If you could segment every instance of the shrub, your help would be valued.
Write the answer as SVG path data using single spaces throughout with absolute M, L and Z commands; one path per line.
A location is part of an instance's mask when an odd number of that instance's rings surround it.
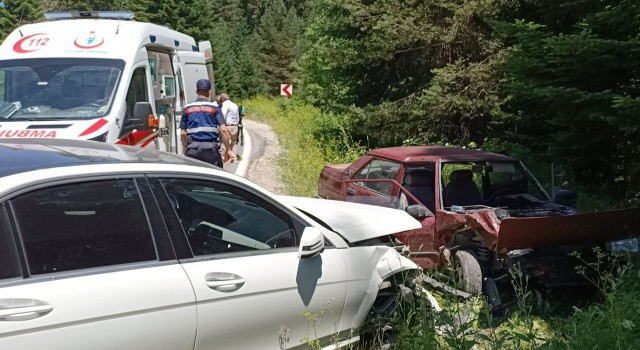
M 330 113 L 323 113 L 318 109 L 301 103 L 293 99 L 286 100 L 277 98 L 258 97 L 243 102 L 247 108 L 247 117 L 270 125 L 278 136 L 279 140 L 285 151 L 285 155 L 278 161 L 281 168 L 287 170 L 282 172 L 282 180 L 286 187 L 288 194 L 302 196 L 315 196 L 317 191 L 317 182 L 321 169 L 325 164 L 342 163 L 349 163 L 360 157 L 364 152 L 364 147 L 355 144 L 345 131 L 341 116 Z

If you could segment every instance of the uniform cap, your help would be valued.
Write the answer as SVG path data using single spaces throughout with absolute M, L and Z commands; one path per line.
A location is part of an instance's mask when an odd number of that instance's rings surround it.
M 207 91 L 211 89 L 211 84 L 209 80 L 205 79 L 201 79 L 197 81 L 196 86 L 197 90 Z

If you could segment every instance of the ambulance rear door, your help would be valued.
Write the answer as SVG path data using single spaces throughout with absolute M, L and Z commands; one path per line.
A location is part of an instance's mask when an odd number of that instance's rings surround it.
M 209 79 L 203 54 L 198 52 L 178 51 L 176 58 L 178 61 L 176 65 L 179 69 L 181 78 L 181 88 L 185 92 L 181 95 L 185 98 L 185 104 L 193 101 L 197 98 L 196 91 L 196 82 L 200 79 Z
M 178 82 L 178 86 L 180 91 L 176 105 L 175 112 L 175 130 L 178 131 L 184 105 L 197 99 L 196 88 L 196 82 L 200 79 L 208 79 L 208 75 L 205 62 L 204 55 L 198 52 L 182 51 L 178 51 L 174 59 L 174 67 L 176 67 L 176 74 Z M 181 143 L 179 140 L 179 132 L 175 132 L 177 137 L 176 142 L 179 154 L 182 154 Z

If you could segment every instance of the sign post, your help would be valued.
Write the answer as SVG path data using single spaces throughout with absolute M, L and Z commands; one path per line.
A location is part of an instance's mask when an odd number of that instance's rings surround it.
M 283 96 L 291 97 L 293 92 L 293 89 L 292 84 L 280 84 L 280 95 Z

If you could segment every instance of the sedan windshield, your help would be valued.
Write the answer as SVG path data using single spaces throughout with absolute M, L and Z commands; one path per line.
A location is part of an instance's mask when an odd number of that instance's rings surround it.
M 8 121 L 41 120 L 67 120 L 90 119 L 105 116 L 110 110 L 114 96 L 116 87 L 124 67 L 124 61 L 114 59 L 70 58 L 41 58 L 37 59 L 0 60 L 0 122 Z
M 507 198 L 530 202 L 542 202 L 549 201 L 549 197 L 539 184 L 520 162 L 492 161 L 477 161 L 473 162 L 459 162 L 443 163 L 442 169 L 443 201 L 445 208 L 453 205 L 466 206 L 486 205 L 493 206 L 502 206 Z

